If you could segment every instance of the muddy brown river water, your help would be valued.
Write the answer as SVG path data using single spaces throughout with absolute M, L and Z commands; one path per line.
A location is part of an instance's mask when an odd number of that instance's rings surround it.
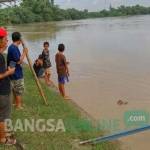
M 50 49 L 53 74 L 52 72 L 53 79 L 56 83 L 56 74 L 54 58 L 59 43 L 64 43 L 66 46 L 66 50 L 65 54 L 70 62 L 70 67 L 71 73 L 70 82 L 67 86 L 67 91 L 74 101 L 94 118 L 98 121 L 107 123 L 111 122 L 108 129 L 113 133 L 136 127 L 131 125 L 129 128 L 125 122 L 125 114 L 134 111 L 141 111 L 149 113 L 150 111 L 150 15 L 145 16 L 124 17 L 112 18 L 107 18 L 73 21 L 69 21 L 46 23 L 29 24 L 25 25 L 9 26 L 8 28 L 10 32 L 16 31 L 20 31 L 24 37 L 30 50 L 30 56 L 34 61 L 42 50 L 42 45 L 44 41 L 50 41 Z M 149 150 L 150 144 L 150 132 L 147 132 L 120 139 L 125 150 Z M 129 103 L 125 105 L 118 105 L 117 102 L 119 100 L 125 101 Z M 116 120 L 118 125 L 112 125 Z M 146 124 L 150 124 L 149 119 Z

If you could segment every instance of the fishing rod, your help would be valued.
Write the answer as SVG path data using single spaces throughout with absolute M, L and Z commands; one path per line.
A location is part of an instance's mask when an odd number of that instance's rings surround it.
M 101 142 L 103 142 L 115 140 L 119 138 L 135 134 L 148 130 L 150 130 L 150 125 L 146 125 L 148 126 L 145 126 L 138 128 L 126 131 L 125 131 L 118 133 L 107 136 L 101 137 L 96 138 L 87 140 L 86 141 L 82 141 L 79 143 L 80 145 L 91 144 L 97 144 Z

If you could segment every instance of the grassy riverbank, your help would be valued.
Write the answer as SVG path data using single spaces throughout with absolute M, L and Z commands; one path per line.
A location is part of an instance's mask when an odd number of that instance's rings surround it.
M 13 112 L 12 117 L 13 121 L 20 119 L 23 121 L 25 119 L 36 119 L 34 120 L 41 119 L 55 119 L 56 123 L 53 123 L 53 125 L 57 125 L 56 124 L 58 119 L 62 119 L 63 120 L 66 131 L 67 132 L 60 132 L 62 131 L 54 132 L 36 132 L 38 131 L 33 132 L 27 131 L 29 132 L 22 132 L 19 130 L 15 133 L 17 138 L 24 143 L 25 147 L 25 150 L 41 150 L 39 149 L 46 150 L 115 150 L 119 149 L 117 144 L 115 143 L 102 143 L 98 145 L 92 146 L 80 146 L 78 145 L 78 141 L 102 135 L 102 132 L 99 130 L 93 130 L 93 127 L 91 123 L 88 119 L 83 117 L 80 113 L 77 108 L 61 98 L 57 93 L 52 90 L 50 90 L 44 85 L 42 85 L 46 94 L 46 96 L 48 100 L 49 106 L 44 106 L 43 101 L 40 97 L 33 77 L 28 67 L 26 65 L 25 70 L 25 88 L 26 86 L 24 97 L 24 102 L 25 106 L 24 110 L 18 111 L 16 111 L 13 107 Z M 16 148 L 0 146 L 0 149 L 10 150 L 14 150 Z

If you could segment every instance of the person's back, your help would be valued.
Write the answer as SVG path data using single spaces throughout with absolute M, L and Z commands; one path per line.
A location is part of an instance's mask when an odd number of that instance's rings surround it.
M 62 76 L 66 75 L 66 65 L 65 67 L 66 58 L 62 53 L 58 52 L 55 57 L 56 64 L 56 68 L 57 70 L 58 76 Z
M 44 71 L 43 64 L 43 60 L 39 58 L 36 60 L 35 61 L 35 62 L 33 66 L 35 72 L 38 78 L 39 77 L 43 77 Z
M 13 44 L 11 44 L 8 49 L 7 62 L 8 67 L 11 61 L 12 62 L 16 62 L 15 73 L 12 75 L 10 77 L 11 80 L 16 80 L 24 78 L 23 77 L 23 72 L 21 64 L 18 64 L 16 63 L 20 61 L 21 54 L 17 46 Z

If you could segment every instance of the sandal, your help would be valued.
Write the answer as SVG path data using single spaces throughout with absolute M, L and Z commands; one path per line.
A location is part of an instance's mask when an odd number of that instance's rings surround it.
M 5 138 L 6 141 L 5 142 L 1 142 L 1 144 L 3 144 L 7 146 L 11 146 L 16 144 L 16 139 L 8 137 Z
M 24 146 L 17 140 L 14 138 L 7 138 L 10 139 L 6 141 L 5 145 L 10 146 L 15 146 L 17 150 L 24 150 Z M 8 141 L 8 142 L 7 143 L 7 141 Z
M 0 144 L 2 144 L 8 146 L 15 146 L 17 150 L 24 150 L 24 146 L 17 140 L 15 138 L 7 137 L 4 139 L 7 141 L 2 142 L 1 140 Z

